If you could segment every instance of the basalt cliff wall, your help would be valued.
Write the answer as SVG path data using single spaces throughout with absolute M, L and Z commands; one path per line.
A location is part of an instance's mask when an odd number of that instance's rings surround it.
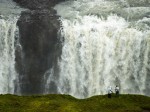
M 61 44 L 59 38 L 59 26 L 60 28 L 59 18 L 56 14 L 56 12 L 52 7 L 57 3 L 63 1 L 61 0 L 13 0 L 16 2 L 21 6 L 28 9 L 27 11 L 23 11 L 20 18 L 17 23 L 17 24 L 19 28 L 20 37 L 19 41 L 21 45 L 17 47 L 16 52 L 16 68 L 19 75 L 20 94 L 30 95 L 31 94 L 43 94 L 44 75 L 47 70 L 53 67 L 54 71 L 58 71 L 57 62 L 58 59 L 61 53 Z M 55 86 L 54 84 L 51 88 L 54 93 L 55 91 Z

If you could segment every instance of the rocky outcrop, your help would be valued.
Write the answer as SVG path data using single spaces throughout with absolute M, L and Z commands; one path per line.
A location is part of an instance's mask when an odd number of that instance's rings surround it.
M 46 71 L 53 67 L 56 72 L 55 73 L 57 76 L 58 72 L 57 61 L 59 57 L 61 54 L 61 45 L 58 34 L 59 28 L 59 23 L 60 25 L 58 18 L 60 18 L 56 15 L 56 11 L 51 9 L 51 7 L 55 4 L 57 0 L 53 3 L 52 2 L 55 0 L 51 0 L 51 6 L 47 7 L 49 3 L 50 0 L 22 0 L 14 0 L 23 6 L 32 9 L 32 10 L 25 11 L 21 13 L 21 16 L 17 24 L 18 24 L 19 28 L 20 36 L 20 41 L 21 47 L 18 46 L 16 50 L 16 68 L 19 74 L 20 88 L 20 93 L 23 94 L 27 95 L 34 94 L 43 94 L 44 88 L 43 86 L 44 82 L 44 75 Z M 49 88 L 53 91 L 52 92 L 56 91 L 54 85 Z

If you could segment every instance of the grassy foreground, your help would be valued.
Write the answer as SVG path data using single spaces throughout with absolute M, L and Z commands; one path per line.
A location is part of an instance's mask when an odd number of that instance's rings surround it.
M 51 95 L 31 96 L 25 96 L 5 95 L 0 95 L 0 112 L 150 112 L 150 97 L 148 97 L 140 95 L 121 95 L 120 97 L 116 97 L 113 95 L 114 96 L 110 99 L 107 98 L 107 95 L 103 95 L 91 97 L 92 98 L 82 99 L 77 99 L 71 96 L 67 95 L 61 95 L 51 94 Z

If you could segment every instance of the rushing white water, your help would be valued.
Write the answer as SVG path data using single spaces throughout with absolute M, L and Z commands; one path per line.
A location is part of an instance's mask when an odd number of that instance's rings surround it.
M 9 93 L 14 94 L 20 89 L 17 87 L 18 81 L 18 74 L 16 73 L 15 66 L 15 49 L 17 42 L 17 41 L 19 37 L 19 31 L 16 23 L 22 10 L 25 10 L 20 8 L 11 0 L 0 0 L 0 94 L 5 94 Z
M 61 17 L 62 26 L 61 31 L 61 36 L 62 40 L 64 39 L 61 59 L 59 61 L 60 72 L 58 80 L 54 80 L 52 73 L 51 72 L 49 77 L 47 83 L 48 84 L 53 81 L 57 85 L 58 93 L 69 94 L 79 98 L 83 98 L 95 95 L 102 94 L 106 94 L 106 90 L 108 86 L 112 86 L 119 85 L 121 89 L 121 93 L 149 94 L 150 86 L 148 81 L 150 81 L 150 77 L 148 73 L 149 67 L 150 43 L 150 8 L 149 6 L 150 2 L 146 0 L 140 0 L 141 5 L 135 0 L 130 1 L 128 0 L 76 0 L 62 3 L 55 6 L 55 8 Z
M 0 67 L 0 93 L 3 94 L 10 93 L 14 93 L 15 85 L 15 81 L 17 78 L 18 77 L 16 72 L 15 71 L 15 44 L 14 46 L 15 40 L 15 36 L 17 36 L 18 30 L 16 26 L 17 18 L 12 18 L 14 19 L 10 18 L 12 19 L 0 19 L 0 64 L 1 62 Z
M 91 16 L 86 16 L 81 18 L 81 22 L 73 21 L 75 22 L 70 22 L 67 20 L 63 20 L 63 26 L 64 32 L 62 34 L 65 38 L 62 53 L 62 59 L 60 62 L 60 67 L 61 71 L 60 76 L 58 88 L 61 93 L 68 93 L 77 97 L 91 96 L 97 94 L 105 94 L 106 90 L 109 85 L 120 85 L 122 93 L 142 93 L 145 89 L 145 82 L 147 74 L 146 69 L 148 65 L 148 60 L 150 32 L 147 31 L 143 32 L 129 27 L 129 24 L 122 18 L 115 16 L 108 16 L 107 20 L 103 20 L 97 17 Z

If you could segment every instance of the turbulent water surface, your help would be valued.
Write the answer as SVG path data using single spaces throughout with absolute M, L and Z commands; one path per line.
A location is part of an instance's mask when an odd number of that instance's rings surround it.
M 150 0 L 84 0 L 77 0 L 75 1 L 70 1 L 64 2 L 55 6 L 57 13 L 61 16 L 60 20 L 62 24 L 61 31 L 61 38 L 63 41 L 63 46 L 61 58 L 59 61 L 60 72 L 58 80 L 55 80 L 54 74 L 53 70 L 51 70 L 49 78 L 47 81 L 47 85 L 53 82 L 57 85 L 58 93 L 66 94 L 70 94 L 74 96 L 79 98 L 83 98 L 95 95 L 102 94 L 106 94 L 107 87 L 110 86 L 115 87 L 115 85 L 119 85 L 122 93 L 134 93 L 139 94 L 150 95 L 150 67 L 149 63 L 150 51 Z

